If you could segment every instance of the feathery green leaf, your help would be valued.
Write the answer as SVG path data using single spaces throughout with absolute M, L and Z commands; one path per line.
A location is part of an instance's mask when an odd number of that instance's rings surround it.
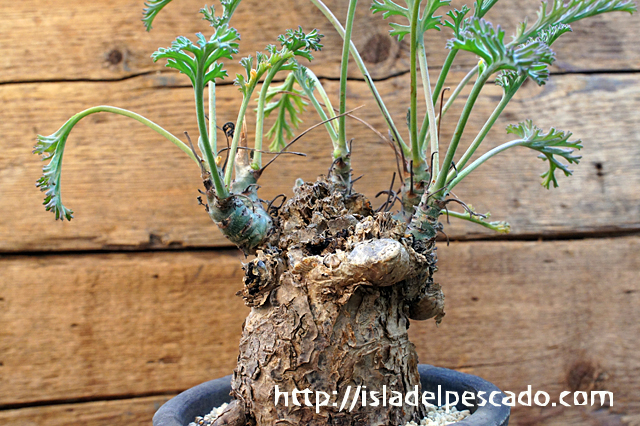
M 578 164 L 581 157 L 573 155 L 575 149 L 580 150 L 583 146 L 581 140 L 569 141 L 573 133 L 557 130 L 553 127 L 546 133 L 541 129 L 534 125 L 530 119 L 517 125 L 511 125 L 507 127 L 507 132 L 518 136 L 525 142 L 520 144 L 521 145 L 535 150 L 541 153 L 538 157 L 549 162 L 549 170 L 541 175 L 543 179 L 542 185 L 549 189 L 552 182 L 554 187 L 558 186 L 555 174 L 556 169 L 562 170 L 566 176 L 570 176 L 572 172 L 567 165 L 558 160 L 556 156 L 562 157 L 570 164 Z
M 65 218 L 70 221 L 73 216 L 73 211 L 67 208 L 62 204 L 60 192 L 61 167 L 65 144 L 70 131 L 73 126 L 71 119 L 56 132 L 49 136 L 38 135 L 36 144 L 34 148 L 33 153 L 42 155 L 42 161 L 50 160 L 43 168 L 43 176 L 36 182 L 36 186 L 40 188 L 45 194 L 44 204 L 47 211 L 52 211 L 55 215 L 56 220 Z
M 184 36 L 178 36 L 169 49 L 160 48 L 151 55 L 155 62 L 162 58 L 167 60 L 167 67 L 174 68 L 188 76 L 194 86 L 200 75 L 204 80 L 204 84 L 217 78 L 222 79 L 227 76 L 227 71 L 222 69 L 223 64 L 215 62 L 222 58 L 232 59 L 232 55 L 238 52 L 238 45 L 239 35 L 235 29 L 229 27 L 225 24 L 217 28 L 208 41 L 201 33 L 196 34 L 197 38 L 197 45 Z M 208 70 L 212 64 L 214 68 Z
M 494 72 L 500 70 L 513 70 L 521 74 L 527 74 L 539 84 L 544 84 L 549 75 L 548 66 L 552 64 L 555 59 L 555 53 L 540 39 L 531 40 L 527 43 L 516 46 L 504 45 L 504 32 L 500 26 L 494 28 L 492 24 L 483 19 L 471 18 L 458 37 L 449 40 L 448 47 L 469 51 L 481 57 L 484 61 L 483 67 L 492 67 Z
M 423 11 L 422 15 L 418 20 L 418 33 L 421 37 L 427 30 L 432 29 L 440 30 L 439 26 L 444 25 L 441 19 L 443 16 L 434 16 L 438 9 L 451 3 L 451 0 L 427 0 L 427 3 Z M 399 5 L 391 0 L 374 0 L 371 9 L 374 13 L 382 13 L 384 20 L 391 16 L 404 16 L 410 23 L 413 6 L 415 1 L 422 1 L 420 0 L 405 0 L 407 8 Z M 390 35 L 397 37 L 400 42 L 406 35 L 410 34 L 410 26 L 405 24 L 390 23 L 391 28 Z
M 568 24 L 589 17 L 595 16 L 603 13 L 614 12 L 618 11 L 632 13 L 638 10 L 634 0 L 572 0 L 565 3 L 565 0 L 544 0 L 541 5 L 536 22 L 528 30 L 526 21 L 520 25 L 514 38 L 513 44 L 519 44 L 523 43 L 529 39 L 539 36 L 540 32 L 556 24 Z
M 272 151 L 279 151 L 285 148 L 288 139 L 292 139 L 294 135 L 293 128 L 297 129 L 302 121 L 299 115 L 305 111 L 305 106 L 309 105 L 302 97 L 305 93 L 294 88 L 295 77 L 293 71 L 287 77 L 282 85 L 269 87 L 267 92 L 265 110 L 264 108 L 265 117 L 268 117 L 272 112 L 277 111 L 277 117 L 273 125 L 266 134 L 267 138 L 272 141 L 269 148 Z M 272 100 L 280 94 L 280 98 L 276 101 Z M 289 118 L 287 121 L 287 114 Z
M 219 27 L 223 25 L 229 24 L 231 18 L 241 0 L 221 0 L 221 4 L 223 8 L 223 13 L 219 18 L 215 14 L 215 9 L 213 5 L 209 7 L 205 5 L 206 6 L 199 11 L 203 14 L 203 19 L 208 21 L 212 27 Z
M 173 0 L 149 0 L 144 3 L 145 7 L 146 6 L 143 10 L 143 16 L 142 20 L 147 31 L 150 31 L 152 28 L 152 23 L 155 18 L 160 11 L 168 4 Z

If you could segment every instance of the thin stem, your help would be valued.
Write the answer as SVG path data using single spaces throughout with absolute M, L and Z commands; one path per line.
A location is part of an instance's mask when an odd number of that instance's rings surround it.
M 443 87 L 453 62 L 459 50 L 460 49 L 451 49 L 448 54 L 443 65 L 437 82 L 434 90 L 432 99 L 434 104 L 437 102 L 437 98 Z
M 217 152 L 217 133 L 216 110 L 215 100 L 216 98 L 216 91 L 215 80 L 212 79 L 208 85 L 209 92 L 208 101 L 209 123 L 209 142 L 213 153 Z M 212 65 L 210 69 L 214 66 Z
M 229 157 L 225 172 L 224 183 L 228 186 L 231 184 L 232 174 L 234 168 L 236 152 L 237 152 L 239 142 L 245 115 L 248 105 L 251 99 L 255 85 L 254 85 L 247 90 L 247 95 L 243 99 L 236 122 L 235 129 L 229 153 Z
M 417 60 L 418 38 L 417 29 L 420 7 L 420 0 L 414 0 L 413 9 L 411 12 L 410 33 L 410 120 L 410 138 L 412 153 L 412 158 L 415 164 L 419 162 L 421 155 L 420 145 L 418 140 L 417 117 Z
M 373 82 L 367 69 L 360 55 L 353 42 L 350 42 L 350 50 L 351 54 L 354 59 L 356 64 L 369 87 L 371 92 L 375 99 L 381 112 L 387 123 L 388 128 L 390 129 L 393 135 L 397 138 L 400 145 L 405 153 L 409 153 L 409 148 L 402 139 L 393 120 Z M 344 38 L 345 31 L 340 22 L 326 5 L 320 0 L 310 0 L 326 17 L 334 27 L 340 36 Z
M 449 183 L 448 188 L 450 190 L 452 189 L 470 173 L 482 164 L 492 157 L 496 155 L 505 150 L 515 146 L 521 145 L 527 142 L 527 141 L 523 139 L 519 139 L 509 142 L 505 143 L 499 146 L 494 148 L 483 155 L 476 160 L 463 170 Z
M 520 79 L 509 92 L 503 94 L 502 99 L 496 107 L 475 139 L 463 155 L 457 164 L 458 169 L 462 169 L 467 163 L 480 145 L 499 117 L 516 92 L 526 79 L 526 74 L 525 77 Z
M 134 112 L 125 109 L 109 106 L 102 105 L 87 109 L 75 115 L 69 122 L 73 121 L 72 127 L 83 118 L 94 113 L 104 112 L 108 112 L 128 117 L 133 119 L 145 125 L 167 139 L 188 155 L 195 162 L 200 165 L 199 161 L 195 156 L 190 147 L 183 142 L 178 138 L 157 124 L 143 116 Z
M 259 170 L 261 166 L 261 154 L 263 137 L 264 115 L 264 111 L 267 93 L 272 80 L 286 60 L 281 60 L 271 68 L 264 80 L 260 93 L 258 103 L 258 109 L 256 117 L 256 121 L 255 148 L 253 160 L 251 164 L 252 169 Z M 235 141 L 235 134 L 234 139 Z
M 429 120 L 429 123 L 436 123 L 435 109 L 433 100 L 434 96 L 432 95 L 425 48 L 423 39 L 419 45 L 420 55 L 419 54 L 422 78 L 427 110 L 427 116 Z M 435 124 L 430 126 L 431 146 L 431 154 L 433 157 L 433 170 L 430 171 L 432 178 L 438 174 L 439 168 L 439 158 L 438 151 L 439 149 L 437 127 Z M 420 138 L 421 145 L 424 149 L 424 140 Z
M 492 230 L 501 233 L 510 233 L 510 227 L 508 223 L 504 222 L 487 222 L 467 212 L 463 213 L 452 211 L 442 210 L 442 214 L 445 214 L 451 217 L 468 221 L 473 223 L 478 224 Z
M 441 117 L 440 116 L 436 118 L 436 124 L 440 122 L 446 113 L 450 108 L 464 88 L 468 84 L 472 77 L 476 74 L 478 70 L 478 66 L 476 66 L 468 72 L 466 76 L 462 79 L 445 104 L 442 110 Z M 425 140 L 429 127 L 428 116 L 425 116 L 421 130 L 419 138 L 421 140 Z M 433 95 L 435 98 L 437 95 L 437 91 Z
M 348 63 L 350 46 L 352 29 L 356 10 L 357 0 L 350 0 L 348 8 L 345 33 L 343 39 L 343 48 L 341 62 L 340 84 L 339 101 L 339 131 L 338 146 L 334 153 L 334 158 L 341 158 L 349 153 L 346 141 L 346 117 L 344 114 L 346 110 L 346 93 L 347 81 Z
M 484 85 L 490 76 L 496 70 L 492 67 L 487 67 L 483 73 L 479 77 L 476 81 L 468 98 L 458 122 L 452 139 L 443 162 L 441 171 L 438 175 L 434 191 L 440 191 L 446 184 L 447 176 L 459 143 L 474 105 Z M 440 197 L 445 196 L 444 192 Z
M 228 191 L 221 178 L 218 169 L 209 140 L 204 110 L 204 95 L 203 78 L 201 74 L 204 74 L 204 70 L 199 71 L 194 88 L 195 94 L 196 112 L 200 136 L 202 139 L 204 152 L 209 168 L 217 196 L 222 199 L 226 199 L 229 195 Z
M 312 90 L 310 90 L 306 84 L 300 84 L 304 91 L 308 99 L 313 106 L 323 122 L 325 122 L 325 126 L 327 130 L 334 145 L 334 149 L 337 147 L 336 144 L 338 140 L 338 135 L 335 129 L 330 122 L 326 122 L 329 118 L 320 103 L 315 96 Z M 328 108 L 332 113 L 332 118 L 335 117 L 335 114 L 329 105 Z M 316 87 L 318 87 L 317 84 L 316 82 Z
M 306 73 L 314 82 L 314 87 L 317 88 L 323 103 L 327 109 L 328 113 L 328 118 L 336 117 L 335 110 L 332 105 L 330 100 L 322 84 L 318 78 L 310 69 L 306 68 Z M 338 125 L 337 121 L 333 120 L 329 122 L 334 126 L 335 132 L 338 132 Z M 333 140 L 337 140 L 337 137 Z

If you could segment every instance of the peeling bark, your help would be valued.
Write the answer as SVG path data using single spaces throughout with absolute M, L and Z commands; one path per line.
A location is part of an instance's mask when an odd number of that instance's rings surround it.
M 407 231 L 407 225 L 386 213 L 374 214 L 368 201 L 361 194 L 345 195 L 334 183 L 320 180 L 296 187 L 294 198 L 288 201 L 273 218 L 274 228 L 266 242 L 258 247 L 256 258 L 245 265 L 244 288 L 238 293 L 252 309 L 244 324 L 237 367 L 232 382 L 232 394 L 244 409 L 248 421 L 259 425 L 396 425 L 419 420 L 424 416 L 423 407 L 406 405 L 401 407 L 371 406 L 371 398 L 364 407 L 360 398 L 350 412 L 355 388 L 366 385 L 366 390 L 382 392 L 386 387 L 387 401 L 394 391 L 405 395 L 419 386 L 418 361 L 414 346 L 408 339 L 409 318 L 419 320 L 435 317 L 438 323 L 444 314 L 444 298 L 438 284 L 433 283 L 432 276 L 436 269 L 435 238 L 417 242 Z M 301 406 L 293 405 L 291 391 L 311 389 L 308 399 L 314 405 L 317 390 L 332 396 L 328 406 L 317 408 L 305 406 L 305 395 L 297 395 Z M 275 387 L 288 394 L 288 407 L 282 398 L 275 404 Z M 351 396 L 344 410 L 338 410 L 350 385 Z

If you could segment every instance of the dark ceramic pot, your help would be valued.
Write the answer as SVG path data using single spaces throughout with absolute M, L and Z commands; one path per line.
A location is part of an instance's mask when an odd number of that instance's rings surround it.
M 476 405 L 483 400 L 476 397 L 474 407 L 465 407 L 460 401 L 457 406 L 458 410 L 469 409 L 473 414 L 463 421 L 456 423 L 456 426 L 508 426 L 510 407 L 499 404 L 504 396 L 496 386 L 476 376 L 427 365 L 419 365 L 419 372 L 421 377 L 422 391 L 432 392 L 437 399 L 439 389 L 444 405 L 445 391 L 456 392 L 461 399 L 465 391 L 478 395 L 479 391 L 485 393 L 480 396 L 487 401 L 483 406 Z M 203 416 L 208 413 L 214 408 L 230 401 L 230 385 L 231 375 L 222 378 L 210 381 L 189 389 L 168 401 L 157 411 L 153 418 L 153 426 L 185 426 L 194 420 L 196 416 Z M 488 401 L 492 392 L 499 392 L 501 395 L 494 394 L 493 402 L 499 406 L 492 405 Z M 438 401 L 428 401 L 434 403 Z

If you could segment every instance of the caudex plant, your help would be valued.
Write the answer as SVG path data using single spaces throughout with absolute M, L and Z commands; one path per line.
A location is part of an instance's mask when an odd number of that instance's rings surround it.
M 59 219 L 71 220 L 73 212 L 62 204 L 60 190 L 62 156 L 70 132 L 83 117 L 103 111 L 133 118 L 171 141 L 195 162 L 203 180 L 201 203 L 224 235 L 252 259 L 246 265 L 241 295 L 251 310 L 245 322 L 232 383 L 233 402 L 215 424 L 398 425 L 424 417 L 424 405 L 398 407 L 359 403 L 349 411 L 328 406 L 316 413 L 315 407 L 274 405 L 274 388 L 287 392 L 300 388 L 340 395 L 359 386 L 404 393 L 419 385 L 417 354 L 407 335 L 408 321 L 434 318 L 438 324 L 444 316 L 444 296 L 433 276 L 436 270 L 436 235 L 443 230 L 440 215 L 470 221 L 499 232 L 510 231 L 506 222 L 491 222 L 452 194 L 452 190 L 477 168 L 504 150 L 520 146 L 537 152 L 549 169 L 541 177 L 546 188 L 558 186 L 557 173 L 571 175 L 570 165 L 579 162 L 582 145 L 571 133 L 555 129 L 542 130 L 528 120 L 506 128 L 513 140 L 488 150 L 478 150 L 505 108 L 528 78 L 541 86 L 548 80 L 555 55 L 551 48 L 556 40 L 570 31 L 573 22 L 609 11 L 635 12 L 636 4 L 629 0 L 551 0 L 543 2 L 534 23 L 523 22 L 508 42 L 502 29 L 483 18 L 498 0 L 478 0 L 470 7 L 445 11 L 450 0 L 374 0 L 370 10 L 392 18 L 391 37 L 407 38 L 410 46 L 410 91 L 407 95 L 407 128 L 400 128 L 389 112 L 351 38 L 357 0 L 350 0 L 344 27 L 322 0 L 310 0 L 329 20 L 343 39 L 338 109 L 334 109 L 319 79 L 300 62 L 311 61 L 313 52 L 322 48 L 319 32 L 300 29 L 288 30 L 278 38 L 279 45 L 240 60 L 246 72 L 235 77 L 242 99 L 236 122 L 221 126 L 216 120 L 216 83 L 228 76 L 222 60 L 231 60 L 238 52 L 240 34 L 229 24 L 241 0 L 221 0 L 222 14 L 207 6 L 200 11 L 212 27 L 210 35 L 197 34 L 195 41 L 179 36 L 169 48 L 159 48 L 151 57 L 186 75 L 193 86 L 199 136 L 195 147 L 185 133 L 187 143 L 138 113 L 110 106 L 97 106 L 78 113 L 50 136 L 39 136 L 34 152 L 49 160 L 37 185 L 45 192 L 45 206 Z M 346 83 L 349 55 L 360 70 L 388 128 L 388 142 L 397 164 L 399 188 L 386 190 L 387 201 L 375 212 L 367 198 L 353 190 L 351 147 L 347 137 Z M 259 199 L 257 183 L 273 160 L 289 150 L 303 108 L 315 108 L 333 146 L 328 174 L 311 183 L 295 182 L 293 198 L 276 206 Z M 463 153 L 459 148 L 471 112 L 485 85 L 491 80 L 502 88 L 503 96 L 488 119 Z M 440 47 L 426 45 L 424 34 L 430 30 L 452 31 L 447 56 L 435 85 L 430 80 L 426 51 Z M 480 59 L 442 104 L 445 81 L 458 54 L 474 54 Z M 143 22 L 149 31 L 153 18 L 172 0 L 147 0 Z M 458 118 L 446 116 L 467 85 L 472 87 Z M 451 139 L 443 142 L 438 131 L 444 118 L 458 123 Z M 255 139 L 249 148 L 246 125 L 255 110 Z M 426 116 L 418 118 L 418 102 L 426 103 Z M 275 117 L 272 128 L 265 130 L 265 117 Z M 262 161 L 265 153 L 275 154 L 269 162 Z M 227 142 L 220 144 L 218 128 Z M 398 212 L 393 210 L 396 200 L 400 200 Z

